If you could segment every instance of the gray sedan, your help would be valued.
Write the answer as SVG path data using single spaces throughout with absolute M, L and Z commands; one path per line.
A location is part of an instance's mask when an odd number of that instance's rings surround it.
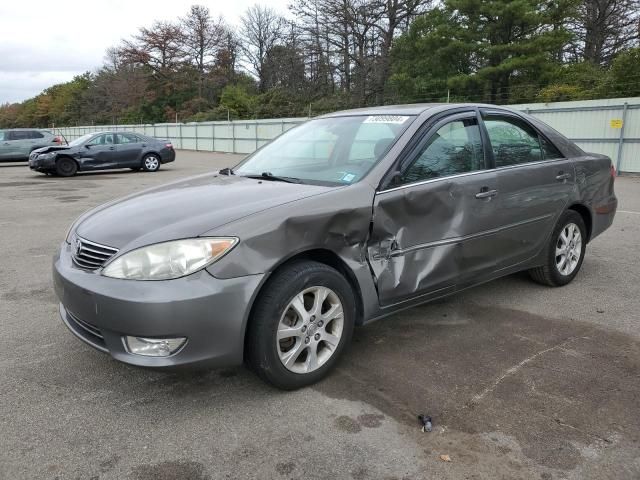
M 99 207 L 81 216 L 71 227 L 54 262 L 54 282 L 63 322 L 81 340 L 125 363 L 150 367 L 169 367 L 194 364 L 231 365 L 247 362 L 263 379 L 283 389 L 296 389 L 319 380 L 334 366 L 351 339 L 354 328 L 395 312 L 517 271 L 528 270 L 536 282 L 556 287 L 572 282 L 584 261 L 587 243 L 611 225 L 617 206 L 614 187 L 615 171 L 608 157 L 586 153 L 548 126 L 525 114 L 489 105 L 432 105 L 383 107 L 339 112 L 314 119 L 283 134 L 235 167 L 151 189 Z

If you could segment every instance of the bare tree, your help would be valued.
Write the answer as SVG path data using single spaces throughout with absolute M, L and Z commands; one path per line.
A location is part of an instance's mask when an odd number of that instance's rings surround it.
M 574 33 L 576 40 L 572 46 L 572 56 L 577 59 L 589 61 L 597 65 L 608 64 L 616 54 L 622 50 L 638 44 L 640 37 L 640 0 L 581 0 L 577 7 L 576 13 L 568 22 L 569 29 Z
M 181 19 L 183 37 L 181 42 L 184 53 L 187 59 L 195 68 L 198 74 L 198 97 L 202 99 L 203 86 L 206 72 L 215 61 L 218 50 L 221 48 L 225 32 L 221 18 L 215 21 L 211 18 L 210 13 L 208 8 L 200 5 L 193 5 L 187 15 Z
M 125 61 L 147 67 L 157 76 L 166 78 L 182 64 L 184 60 L 183 46 L 184 42 L 184 35 L 179 25 L 167 22 L 155 22 L 151 28 L 140 28 L 139 33 L 130 40 L 125 40 L 120 48 L 120 54 Z
M 285 24 L 284 20 L 276 11 L 271 8 L 256 4 L 248 8 L 241 20 L 241 28 L 240 37 L 242 42 L 241 47 L 245 61 L 248 63 L 252 71 L 258 78 L 260 92 L 265 90 L 265 79 L 264 70 L 266 58 L 269 51 L 280 42 Z
M 372 6 L 380 12 L 375 17 L 377 21 L 373 25 L 378 31 L 380 35 L 380 44 L 378 53 L 379 59 L 377 63 L 377 75 L 375 81 L 374 87 L 377 103 L 383 103 L 386 84 L 389 78 L 390 72 L 390 54 L 393 42 L 398 32 L 407 28 L 413 18 L 424 11 L 431 6 L 432 0 L 379 0 Z

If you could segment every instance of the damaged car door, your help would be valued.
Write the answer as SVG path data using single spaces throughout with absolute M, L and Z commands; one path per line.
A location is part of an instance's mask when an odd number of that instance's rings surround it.
M 372 226 L 368 250 L 368 258 L 376 283 L 380 305 L 387 306 L 418 296 L 429 295 L 437 296 L 455 289 L 457 285 L 490 273 L 496 268 L 496 254 L 490 243 L 498 228 L 496 216 L 497 177 L 490 167 L 478 111 L 468 111 L 447 116 L 424 126 L 409 144 L 393 168 L 392 179 L 377 192 L 374 200 Z

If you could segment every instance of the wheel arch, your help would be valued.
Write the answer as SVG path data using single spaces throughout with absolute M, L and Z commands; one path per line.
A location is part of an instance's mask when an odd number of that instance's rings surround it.
M 70 155 L 64 154 L 58 154 L 55 159 L 55 163 L 62 159 L 69 159 L 73 161 L 76 165 L 79 172 L 81 169 L 81 164 L 74 158 Z
M 589 242 L 591 238 L 593 225 L 593 220 L 592 215 L 590 209 L 586 205 L 579 203 L 575 203 L 570 205 L 567 210 L 572 210 L 579 214 L 582 218 L 585 224 L 587 231 L 587 242 Z
M 162 163 L 162 158 L 160 154 L 154 150 L 148 150 L 150 151 L 146 151 L 141 155 L 140 160 L 141 165 L 143 161 L 146 156 L 151 155 L 152 155 L 158 158 L 159 162 Z
M 341 257 L 331 250 L 323 248 L 315 248 L 302 251 L 284 259 L 273 268 L 261 283 L 253 297 L 248 315 L 247 315 L 243 333 L 244 339 L 244 351 L 243 356 L 246 355 L 246 349 L 247 335 L 252 317 L 260 296 L 274 274 L 291 264 L 297 261 L 314 261 L 331 267 L 338 271 L 347 281 L 353 290 L 356 309 L 356 314 L 355 325 L 361 325 L 363 321 L 364 309 L 363 298 L 360 286 L 356 277 L 352 270 Z

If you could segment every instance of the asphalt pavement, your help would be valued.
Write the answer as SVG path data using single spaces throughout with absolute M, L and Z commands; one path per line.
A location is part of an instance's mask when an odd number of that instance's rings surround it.
M 166 373 L 126 366 L 86 346 L 69 333 L 59 318 L 51 280 L 51 260 L 72 220 L 89 208 L 140 189 L 235 164 L 240 156 L 179 151 L 177 161 L 154 173 L 119 171 L 83 174 L 73 178 L 48 177 L 31 172 L 24 163 L 0 165 L 0 479 L 298 479 L 640 479 L 640 177 L 618 177 L 619 210 L 612 228 L 589 244 L 583 268 L 573 284 L 556 290 L 532 283 L 525 274 L 512 275 L 437 302 L 414 308 L 356 330 L 353 344 L 331 376 L 315 386 L 295 392 L 280 392 L 266 385 L 244 368 Z M 422 434 L 417 414 L 432 415 L 434 431 Z

